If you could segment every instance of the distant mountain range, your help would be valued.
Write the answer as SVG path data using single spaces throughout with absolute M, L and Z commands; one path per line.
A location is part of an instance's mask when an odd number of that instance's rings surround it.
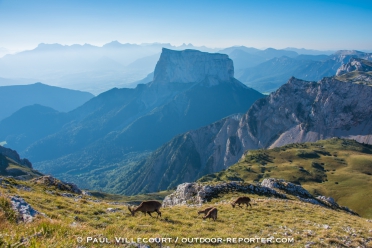
M 164 43 L 140 44 L 122 44 L 116 41 L 114 41 L 99 47 L 87 44 L 81 45 L 73 45 L 69 46 L 57 44 L 40 44 L 33 50 L 25 51 L 10 55 L 6 55 L 0 59 L 0 77 L 9 80 L 13 80 L 21 84 L 17 81 L 20 77 L 24 80 L 33 79 L 40 82 L 72 89 L 87 91 L 96 94 L 101 93 L 115 87 L 123 87 L 141 79 L 153 71 L 155 65 L 159 55 L 163 47 L 173 49 L 180 50 L 192 48 L 204 51 L 212 52 L 216 50 L 205 47 L 196 47 L 190 44 L 183 44 L 177 47 Z M 150 65 L 142 62 L 150 56 Z
M 276 90 L 288 80 L 292 76 L 300 79 L 312 81 L 317 81 L 325 77 L 334 76 L 340 66 L 349 62 L 353 58 L 361 58 L 367 60 L 372 60 L 372 53 L 365 53 L 357 51 L 339 51 L 329 56 L 321 55 L 302 55 L 291 57 L 285 56 L 273 58 L 253 67 L 242 70 L 237 78 L 248 86 L 253 88 L 261 92 L 271 92 Z
M 152 73 L 161 52 L 162 47 L 175 50 L 194 49 L 206 52 L 216 52 L 228 54 L 234 62 L 235 68 L 235 77 L 239 79 L 245 69 L 253 67 L 272 59 L 284 56 L 291 58 L 307 54 L 308 60 L 318 60 L 319 55 L 329 55 L 329 51 L 321 51 L 289 48 L 283 49 L 276 49 L 270 48 L 262 50 L 243 46 L 236 46 L 222 49 L 192 46 L 192 44 L 183 44 L 179 46 L 173 46 L 167 43 L 135 44 L 124 44 L 114 41 L 100 47 L 87 44 L 82 45 L 40 44 L 35 49 L 7 55 L 0 57 L 0 85 L 9 85 L 39 82 L 66 88 L 91 92 L 96 95 L 115 87 L 135 87 L 137 82 Z M 244 83 L 251 84 L 253 79 L 246 82 L 246 74 L 242 79 Z M 282 85 L 286 81 L 281 81 Z
M 312 142 L 333 137 L 340 137 L 352 139 L 365 143 L 372 144 L 372 87 L 361 84 L 341 82 L 334 78 L 325 78 L 317 82 L 309 82 L 297 79 L 292 77 L 288 82 L 275 92 L 264 98 L 256 101 L 243 116 L 236 115 L 225 118 L 210 125 L 177 136 L 152 153 L 145 159 L 139 162 L 128 171 L 115 180 L 109 183 L 108 188 L 113 188 L 118 192 L 125 194 L 133 194 L 158 191 L 174 187 L 182 182 L 191 182 L 206 174 L 220 171 L 227 168 L 238 161 L 245 151 L 254 149 L 271 148 L 293 143 Z
M 36 168 L 46 173 L 51 173 L 69 181 L 73 181 L 85 187 L 97 187 L 105 184 L 106 180 L 102 178 L 102 173 L 111 173 L 118 174 L 118 170 L 126 170 L 132 163 L 169 140 L 176 135 L 190 130 L 196 129 L 235 113 L 244 113 L 258 99 L 264 97 L 260 93 L 246 86 L 234 78 L 234 69 L 232 60 L 226 55 L 200 52 L 195 50 L 176 51 L 167 49 L 163 49 L 150 83 L 137 85 L 135 89 L 113 89 L 95 97 L 76 109 L 67 113 L 59 113 L 47 108 L 36 105 L 22 109 L 0 123 L 0 140 L 6 140 L 8 146 L 19 151 L 33 162 Z M 25 122 L 29 116 L 33 116 L 33 121 Z
M 36 84 L 26 85 L 0 86 L 0 104 L 1 108 L 0 115 L 0 121 L 12 114 L 23 107 L 35 104 L 38 104 L 46 106 L 62 112 L 67 112 L 73 110 L 95 96 L 90 93 L 51 86 L 40 83 L 34 83 Z

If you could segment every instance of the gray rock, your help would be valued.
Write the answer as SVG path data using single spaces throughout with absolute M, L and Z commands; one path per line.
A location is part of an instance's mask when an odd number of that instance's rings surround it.
M 306 190 L 301 186 L 290 182 L 287 182 L 281 179 L 270 178 L 266 178 L 268 179 L 264 179 L 261 183 L 261 186 L 267 187 L 273 189 L 277 188 L 278 189 L 283 190 L 289 194 L 296 196 L 308 198 L 313 198 L 313 196 Z
M 131 243 L 130 243 L 124 246 L 124 247 L 133 248 L 152 248 L 148 245 L 137 243 L 133 242 Z
M 91 196 L 93 195 L 89 192 L 84 190 L 82 191 L 82 195 Z
M 107 207 L 106 212 L 113 213 L 123 210 L 119 208 L 108 208 Z
M 252 184 L 240 182 L 223 182 L 213 185 L 204 185 L 200 183 L 185 183 L 178 185 L 177 190 L 163 199 L 163 207 L 166 207 L 178 205 L 190 205 L 188 206 L 200 205 L 213 199 L 224 193 L 234 192 L 238 192 L 254 194 L 284 199 L 288 199 L 288 195 L 296 196 L 301 201 L 329 208 L 341 210 L 357 216 L 357 213 L 356 213 L 346 207 L 340 207 L 331 197 L 319 196 L 316 198 L 311 195 L 308 191 L 301 186 L 290 182 L 287 182 L 281 179 L 269 178 L 263 180 L 261 184 L 254 185 Z M 285 194 L 281 193 L 281 192 L 285 192 Z M 282 191 L 278 192 L 278 190 Z
M 279 193 L 276 191 L 267 187 L 261 187 L 263 186 L 249 184 L 238 182 L 227 182 L 225 183 L 220 183 L 216 185 L 204 185 L 197 183 L 185 183 L 178 186 L 176 191 L 169 195 L 164 198 L 163 203 L 163 207 L 178 205 L 195 205 L 202 204 L 208 201 L 222 193 L 234 192 L 251 193 L 260 195 L 273 196 L 279 198 L 288 198 L 283 194 Z
M 18 196 L 14 196 L 12 197 L 11 198 L 11 202 L 13 210 L 17 212 L 19 217 L 19 220 L 25 222 L 32 222 L 36 215 L 40 213 L 34 209 L 22 198 Z
M 71 198 L 75 197 L 74 196 L 73 194 L 69 193 L 61 193 L 60 196 Z

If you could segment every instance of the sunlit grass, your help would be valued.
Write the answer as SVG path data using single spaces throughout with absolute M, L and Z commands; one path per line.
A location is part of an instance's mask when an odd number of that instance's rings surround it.
M 249 194 L 252 199 L 252 207 L 232 208 L 229 202 L 240 194 L 234 193 L 229 193 L 202 206 L 179 206 L 162 208 L 162 218 L 152 218 L 141 213 L 131 216 L 126 206 L 105 200 L 98 203 L 96 198 L 85 196 L 81 198 L 70 198 L 57 195 L 62 192 L 55 191 L 56 194 L 45 193 L 45 187 L 24 182 L 15 181 L 26 186 L 33 187 L 31 191 L 18 190 L 14 187 L 0 188 L 0 192 L 3 198 L 9 195 L 19 194 L 38 211 L 46 214 L 47 218 L 40 215 L 31 223 L 15 223 L 4 217 L 4 211 L 0 211 L 0 244 L 7 245 L 18 245 L 23 241 L 22 245 L 26 247 L 77 247 L 81 244 L 85 247 L 115 247 L 115 238 L 125 238 L 137 241 L 137 238 L 172 238 L 171 243 L 162 245 L 173 247 L 187 247 L 191 244 L 182 243 L 182 238 L 252 238 L 267 238 L 271 237 L 280 238 L 293 238 L 294 242 L 285 246 L 302 247 L 308 242 L 314 242 L 316 247 L 344 244 L 343 238 L 348 237 L 354 246 L 358 246 L 362 240 L 371 236 L 372 223 L 363 218 L 297 201 L 273 199 Z M 214 221 L 210 219 L 203 220 L 202 215 L 198 216 L 197 211 L 210 206 L 218 207 L 218 219 Z M 111 244 L 86 243 L 87 236 L 103 241 L 108 240 Z M 225 241 L 217 247 L 247 247 L 247 244 L 229 244 Z M 212 247 L 212 244 L 202 244 L 196 243 L 191 247 Z M 108 208 L 120 209 L 116 212 L 107 212 Z M 84 238 L 82 243 L 76 242 L 79 237 Z M 273 246 L 259 243 L 260 247 Z M 153 243 L 150 247 L 159 247 Z M 174 243 L 178 236 L 178 244 Z
M 251 151 L 236 164 L 223 171 L 205 176 L 199 180 L 210 183 L 211 182 L 235 180 L 243 180 L 248 183 L 254 183 L 270 177 L 284 179 L 301 185 L 315 195 L 323 195 L 333 197 L 340 205 L 348 207 L 364 217 L 372 218 L 372 146 L 368 145 L 364 145 L 352 140 L 338 139 L 332 139 L 319 141 L 314 143 L 292 144 L 272 149 Z

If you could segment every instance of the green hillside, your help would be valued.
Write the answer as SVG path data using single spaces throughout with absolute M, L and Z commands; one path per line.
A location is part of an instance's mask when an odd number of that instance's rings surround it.
M 232 181 L 258 182 L 267 177 L 280 178 L 295 183 L 300 184 L 311 193 L 315 195 L 323 195 L 333 197 L 340 205 L 347 206 L 363 216 L 371 218 L 372 216 L 372 146 L 363 144 L 350 140 L 333 138 L 329 140 L 324 140 L 313 143 L 293 144 L 266 150 L 256 150 L 250 151 L 236 164 L 223 171 L 202 177 L 199 181 L 203 182 L 212 181 Z

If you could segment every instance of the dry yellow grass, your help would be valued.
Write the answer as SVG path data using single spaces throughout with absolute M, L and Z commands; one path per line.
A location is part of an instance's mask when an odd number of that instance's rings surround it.
M 350 248 L 362 245 L 372 245 L 368 240 L 372 240 L 372 223 L 367 219 L 293 200 L 281 200 L 261 197 L 256 195 L 248 195 L 252 200 L 252 208 L 232 208 L 229 201 L 239 195 L 232 193 L 224 195 L 201 207 L 179 206 L 161 209 L 163 218 L 159 219 L 146 216 L 137 212 L 135 218 L 131 216 L 125 205 L 120 205 L 107 201 L 96 202 L 95 198 L 72 198 L 59 196 L 55 194 L 46 193 L 47 188 L 30 184 L 26 182 L 18 182 L 25 186 L 32 187 L 31 191 L 22 190 L 10 186 L 6 189 L 0 188 L 1 197 L 17 194 L 22 197 L 38 211 L 45 213 L 47 217 L 39 216 L 31 223 L 14 223 L 4 218 L 4 211 L 0 211 L 0 247 L 117 247 L 115 239 L 124 238 L 135 241 L 139 238 L 145 239 L 154 238 L 168 239 L 169 242 L 163 243 L 163 247 L 213 247 L 217 245 L 196 242 L 195 238 L 220 238 L 224 241 L 217 247 L 274 247 L 303 247 L 307 244 L 314 244 L 310 247 L 325 247 L 329 246 L 340 247 L 347 244 Z M 202 220 L 202 216 L 197 216 L 197 211 L 208 206 L 214 206 L 218 208 L 218 221 L 209 220 Z M 273 244 L 257 243 L 256 238 L 274 238 L 285 239 L 294 242 Z M 254 245 L 245 243 L 228 243 L 228 238 L 233 242 L 233 238 L 250 238 L 255 241 Z M 190 244 L 181 242 L 188 238 L 194 238 L 194 243 Z M 118 212 L 108 212 L 106 208 L 119 208 Z M 119 242 L 121 247 L 131 247 L 126 243 Z M 147 244 L 151 247 L 159 247 L 159 244 Z M 82 243 L 78 242 L 78 238 L 82 238 Z M 58 194 L 62 192 L 53 191 Z M 111 243 L 100 243 L 107 241 Z

